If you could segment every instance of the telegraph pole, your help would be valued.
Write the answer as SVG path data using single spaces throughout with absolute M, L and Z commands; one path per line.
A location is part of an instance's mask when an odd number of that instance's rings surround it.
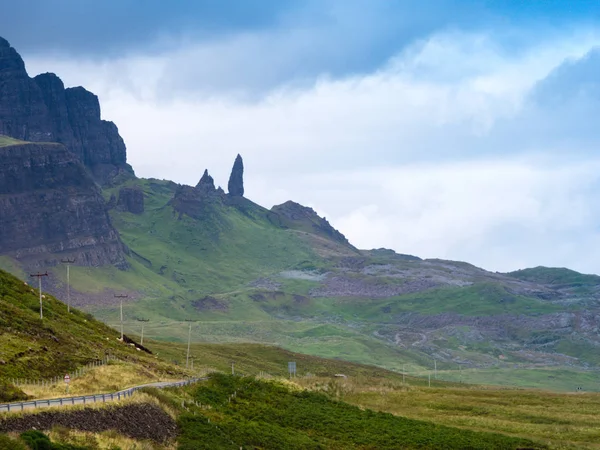
M 188 320 L 186 319 L 187 322 L 189 322 L 188 339 L 187 351 L 186 360 L 186 369 L 188 368 L 189 364 L 190 349 L 191 339 L 191 334 L 192 320 Z
M 62 263 L 66 264 L 67 282 L 67 299 L 68 313 L 70 313 L 70 265 L 74 263 L 76 259 L 66 259 L 62 260 L 61 258 L 61 263 Z
M 48 274 L 47 272 L 43 273 L 44 274 L 38 272 L 37 274 L 30 274 L 31 277 L 37 277 L 38 279 L 39 293 L 40 313 L 40 319 L 43 319 L 43 313 L 42 292 L 42 277 L 46 276 L 47 278 Z
M 114 295 L 115 298 L 119 298 L 120 300 L 120 314 L 121 334 L 121 340 L 122 342 L 124 337 L 123 328 L 123 298 L 127 298 L 129 296 L 127 295 Z
M 136 319 L 141 322 L 142 322 L 141 338 L 140 345 L 143 345 L 144 333 L 144 324 L 145 322 L 149 322 L 149 319 Z

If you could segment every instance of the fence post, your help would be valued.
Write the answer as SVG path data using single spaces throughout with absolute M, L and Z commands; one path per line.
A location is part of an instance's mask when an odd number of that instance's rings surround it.
M 10 411 L 10 404 L 7 405 L 8 411 L 9 413 Z

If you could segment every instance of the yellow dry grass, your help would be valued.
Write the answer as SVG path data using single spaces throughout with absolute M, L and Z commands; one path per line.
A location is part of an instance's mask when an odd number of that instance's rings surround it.
M 52 441 L 64 444 L 68 444 L 89 447 L 87 448 L 101 450 L 118 448 L 122 450 L 176 450 L 176 443 L 169 443 L 165 445 L 160 444 L 150 441 L 143 441 L 135 440 L 114 431 L 108 431 L 100 433 L 93 433 L 78 431 L 60 427 L 56 427 L 48 433 Z
M 160 381 L 172 381 L 169 379 L 162 378 L 157 374 L 139 365 L 122 362 L 111 362 L 110 364 L 95 368 L 70 382 L 68 394 L 66 392 L 66 387 L 64 383 L 50 386 L 37 386 L 31 385 L 23 387 L 24 392 L 36 399 L 44 399 L 55 398 L 74 395 L 84 395 L 115 392 L 133 386 Z
M 406 417 L 430 421 L 446 425 L 479 431 L 487 431 L 531 439 L 558 449 L 600 449 L 600 393 L 576 394 L 482 386 L 431 388 L 373 379 L 359 379 L 333 380 L 329 378 L 300 378 L 295 381 L 301 386 L 313 390 L 328 391 L 338 398 L 361 407 L 387 412 Z

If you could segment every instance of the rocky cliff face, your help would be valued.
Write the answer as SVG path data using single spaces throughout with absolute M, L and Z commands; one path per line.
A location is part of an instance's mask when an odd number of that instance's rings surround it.
M 111 224 L 101 192 L 92 178 L 75 155 L 60 144 L 25 144 L 0 147 L 0 254 L 7 254 L 19 260 L 28 268 L 44 268 L 57 264 L 61 258 L 76 258 L 77 265 L 98 266 L 112 264 L 122 268 L 127 266 L 124 256 L 127 250 L 120 240 L 117 232 Z
M 36 142 L 58 142 L 64 144 L 93 174 L 95 179 L 102 184 L 109 184 L 115 177 L 122 175 L 133 176 L 133 170 L 126 162 L 126 147 L 114 123 L 102 120 L 98 97 L 81 87 L 66 89 L 59 77 L 51 73 L 41 74 L 32 79 L 28 75 L 22 58 L 6 40 L 0 38 L 0 133 L 21 140 Z
M 123 187 L 119 191 L 119 195 L 118 200 L 116 203 L 117 208 L 123 211 L 126 211 L 135 214 L 142 214 L 144 211 L 144 193 L 138 188 Z

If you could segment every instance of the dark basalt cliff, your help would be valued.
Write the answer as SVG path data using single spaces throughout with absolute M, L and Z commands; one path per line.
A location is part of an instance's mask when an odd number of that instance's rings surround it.
M 21 261 L 28 268 L 43 268 L 57 264 L 62 257 L 76 258 L 77 265 L 98 266 L 111 264 L 122 268 L 127 266 L 124 256 L 127 250 L 120 240 L 118 233 L 111 224 L 100 189 L 75 155 L 60 144 L 25 144 L 0 147 L 0 253 L 9 255 Z
M 36 142 L 58 142 L 63 144 L 80 159 L 100 184 L 108 184 L 117 176 L 123 174 L 133 177 L 133 169 L 126 163 L 126 148 L 115 124 L 101 119 L 100 105 L 97 96 L 81 87 L 65 88 L 61 80 L 55 74 L 45 73 L 30 79 L 21 56 L 9 44 L 5 39 L 0 38 L 0 133 L 20 140 Z

